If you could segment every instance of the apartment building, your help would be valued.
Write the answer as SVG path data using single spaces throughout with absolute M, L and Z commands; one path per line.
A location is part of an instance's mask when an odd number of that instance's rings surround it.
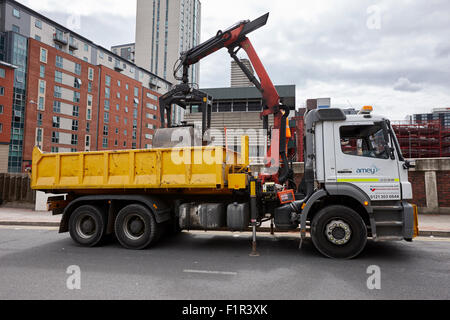
M 8 172 L 20 172 L 30 165 L 33 146 L 38 146 L 45 152 L 67 152 L 143 148 L 151 146 L 154 130 L 159 126 L 158 111 L 158 97 L 170 89 L 172 84 L 126 59 L 98 45 L 78 34 L 15 1 L 4 0 L 0 2 L 0 58 L 16 67 L 14 74 L 12 114 L 9 144 Z
M 4 173 L 8 171 L 8 161 L 12 114 L 13 94 L 14 82 L 14 73 L 15 67 L 12 65 L 4 62 L 0 59 L 0 173 Z
M 111 47 L 111 51 L 117 55 L 118 55 L 125 59 L 134 63 L 135 61 L 135 45 L 136 44 L 132 43 L 131 44 L 127 44 L 114 46 Z

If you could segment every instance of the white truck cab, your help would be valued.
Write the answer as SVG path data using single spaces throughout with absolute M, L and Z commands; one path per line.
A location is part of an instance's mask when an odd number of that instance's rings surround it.
M 337 258 L 351 258 L 359 254 L 365 246 L 367 237 L 372 237 L 375 241 L 386 240 L 403 240 L 410 241 L 418 234 L 417 215 L 417 207 L 408 203 L 413 197 L 411 184 L 408 180 L 408 169 L 414 165 L 403 158 L 397 139 L 388 119 L 371 114 L 372 107 L 365 107 L 358 115 L 345 115 L 341 109 L 321 109 L 309 111 L 305 117 L 305 174 L 296 196 L 297 201 L 290 204 L 291 209 L 297 213 L 296 218 L 300 221 L 302 241 L 305 237 L 307 221 L 310 222 L 312 239 L 316 248 L 326 256 Z

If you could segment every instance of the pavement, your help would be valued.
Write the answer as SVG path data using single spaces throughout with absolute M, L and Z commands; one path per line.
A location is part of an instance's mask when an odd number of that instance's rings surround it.
M 42 211 L 35 211 L 27 209 L 10 208 L 0 207 L 0 225 L 7 226 L 26 226 L 49 227 L 58 227 L 62 216 L 52 216 L 52 212 Z M 419 224 L 420 236 L 435 237 L 450 237 L 450 215 L 419 215 Z M 263 227 L 267 229 L 271 225 L 266 223 Z
M 37 227 L 0 226 L 0 300 L 42 299 L 47 300 L 86 300 L 96 299 L 119 300 L 135 299 L 164 300 L 297 300 L 324 299 L 341 300 L 354 299 L 359 300 L 450 299 L 450 238 L 418 238 L 413 242 L 377 242 L 370 240 L 361 255 L 352 260 L 334 260 L 323 257 L 308 239 L 304 244 L 302 250 L 298 250 L 298 235 L 276 233 L 274 237 L 266 232 L 258 236 L 258 247 L 259 257 L 250 257 L 251 233 L 197 232 L 184 232 L 172 237 L 164 237 L 152 248 L 140 251 L 126 250 L 113 240 L 100 247 L 87 248 L 76 245 L 67 234 L 58 234 L 53 228 Z

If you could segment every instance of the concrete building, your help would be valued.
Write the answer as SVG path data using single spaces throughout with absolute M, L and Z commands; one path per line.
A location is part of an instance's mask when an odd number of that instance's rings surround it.
M 136 33 L 135 56 L 135 61 L 137 65 L 150 71 L 172 83 L 178 83 L 173 74 L 173 68 L 181 53 L 199 44 L 200 40 L 201 4 L 199 0 L 137 0 Z M 191 66 L 189 78 L 190 83 L 199 84 L 199 64 Z M 183 110 L 177 106 L 173 109 L 172 120 L 175 124 L 179 124 L 183 119 Z
M 267 152 L 265 145 L 266 138 L 263 128 L 263 122 L 260 117 L 263 107 L 261 95 L 257 88 L 253 87 L 242 87 L 240 88 L 220 88 L 200 89 L 213 97 L 213 107 L 211 121 L 211 127 L 218 135 L 214 137 L 214 145 L 226 145 L 238 152 L 240 151 L 240 136 L 243 134 L 249 135 L 250 141 L 250 159 L 252 164 L 262 163 L 263 159 Z M 292 110 L 291 115 L 294 116 L 295 104 L 295 85 L 276 86 L 282 102 Z M 198 105 L 192 104 L 186 109 L 185 120 L 188 125 L 201 126 L 201 113 Z M 269 125 L 273 127 L 273 115 L 269 119 Z
M 15 65 L 12 103 L 8 163 L 8 172 L 20 172 L 30 165 L 33 146 L 39 146 L 44 152 L 69 152 L 90 150 L 143 148 L 151 146 L 155 127 L 159 126 L 158 117 L 158 97 L 170 89 L 171 83 L 121 57 L 42 15 L 15 1 L 0 0 L 0 56 L 5 62 Z
M 248 79 L 248 78 L 236 62 L 235 60 L 231 61 L 231 87 L 251 87 L 255 85 Z M 254 70 L 252 66 L 250 61 L 247 59 L 241 59 L 241 62 L 247 67 L 250 72 L 254 75 Z
M 173 83 L 177 83 L 173 75 L 173 67 L 175 63 L 180 57 L 180 53 L 200 44 L 200 35 L 201 5 L 199 0 L 137 0 L 136 33 L 136 64 L 144 68 Z M 191 67 L 190 82 L 195 83 L 199 83 L 199 72 L 198 65 Z
M 130 44 L 119 45 L 111 47 L 111 51 L 122 58 L 134 63 L 135 61 L 135 42 Z

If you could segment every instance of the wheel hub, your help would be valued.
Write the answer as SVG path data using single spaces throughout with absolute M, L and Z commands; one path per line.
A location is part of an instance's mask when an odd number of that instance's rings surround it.
M 96 224 L 94 219 L 90 216 L 83 216 L 78 219 L 78 223 L 76 225 L 76 230 L 79 236 L 85 239 L 89 239 L 90 238 L 95 234 L 96 230 Z
M 136 240 L 140 239 L 143 235 L 145 231 L 145 224 L 141 217 L 134 215 L 135 216 L 130 216 L 125 220 L 124 225 L 124 231 L 127 237 L 131 239 Z
M 350 226 L 348 224 L 341 220 L 333 220 L 326 226 L 326 230 L 325 231 L 327 239 L 332 243 L 336 245 L 343 245 L 349 242 L 351 238 L 351 234 L 352 234 Z

